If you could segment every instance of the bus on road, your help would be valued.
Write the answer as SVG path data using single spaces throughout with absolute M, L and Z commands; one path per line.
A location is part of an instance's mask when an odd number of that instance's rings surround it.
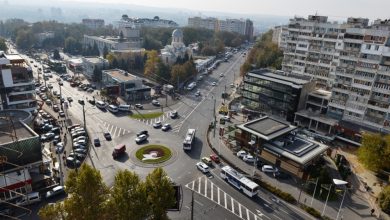
M 256 196 L 259 190 L 259 185 L 249 179 L 229 166 L 223 166 L 221 170 L 221 175 L 220 173 L 221 178 L 225 180 L 232 185 L 250 197 Z
M 193 145 L 195 141 L 195 136 L 196 130 L 194 129 L 188 129 L 187 133 L 186 134 L 185 138 L 183 142 L 183 150 L 191 150 Z

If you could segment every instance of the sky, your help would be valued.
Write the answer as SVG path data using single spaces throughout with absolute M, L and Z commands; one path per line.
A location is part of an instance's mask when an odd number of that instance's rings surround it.
M 187 9 L 197 11 L 213 11 L 234 13 L 243 14 L 256 14 L 271 15 L 292 16 L 296 15 L 301 16 L 305 16 L 312 14 L 325 15 L 336 20 L 343 20 L 349 17 L 366 17 L 372 19 L 380 18 L 382 19 L 386 19 L 390 18 L 390 0 L 108 0 L 58 0 L 62 1 L 99 2 L 112 4 L 116 2 L 155 7 Z

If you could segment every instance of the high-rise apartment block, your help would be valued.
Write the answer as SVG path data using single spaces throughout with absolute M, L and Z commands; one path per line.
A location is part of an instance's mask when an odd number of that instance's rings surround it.
M 253 22 L 249 19 L 243 20 L 245 19 L 233 19 L 219 20 L 216 18 L 209 17 L 209 18 L 194 17 L 190 17 L 189 19 L 188 17 L 188 25 L 189 27 L 200 28 L 205 28 L 210 30 L 219 31 L 235 32 L 245 36 L 250 40 L 252 41 L 254 28 L 253 27 Z
M 37 102 L 35 98 L 35 85 L 33 77 L 33 73 L 31 68 L 21 56 L 17 54 L 7 54 L 0 52 L 0 94 L 2 102 L 0 104 L 0 109 L 12 109 L 25 110 L 31 112 L 37 109 Z
M 360 127 L 381 132 L 390 132 L 390 21 L 376 20 L 370 26 L 367 18 L 350 18 L 344 23 L 329 22 L 326 16 L 310 16 L 306 18 L 297 18 L 291 19 L 287 27 L 286 45 L 284 49 L 284 57 L 282 65 L 283 71 L 312 77 L 317 80 L 317 86 L 326 89 L 331 92 L 326 117 L 338 120 L 336 131 L 344 122 L 354 124 L 355 128 Z M 336 132 L 343 132 L 345 128 L 341 128 Z

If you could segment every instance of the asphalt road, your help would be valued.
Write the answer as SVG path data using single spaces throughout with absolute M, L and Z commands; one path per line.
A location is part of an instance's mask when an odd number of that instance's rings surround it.
M 227 62 L 222 62 L 219 67 L 201 81 L 195 89 L 182 96 L 180 101 L 175 105 L 164 108 L 165 112 L 160 118 L 152 120 L 134 120 L 123 114 L 113 114 L 107 111 L 103 111 L 90 104 L 86 100 L 97 96 L 97 94 L 84 92 L 70 86 L 68 82 L 64 82 L 61 91 L 63 97 L 72 97 L 74 101 L 70 105 L 66 112 L 67 116 L 83 122 L 83 112 L 82 107 L 76 100 L 85 99 L 85 115 L 88 132 L 92 138 L 98 138 L 102 141 L 100 147 L 92 146 L 86 162 L 100 170 L 104 180 L 109 186 L 113 185 L 115 172 L 120 169 L 129 169 L 144 177 L 155 168 L 154 167 L 142 165 L 133 157 L 134 153 L 140 146 L 136 144 L 134 140 L 137 132 L 141 130 L 148 130 L 150 136 L 147 142 L 169 146 L 173 152 L 173 156 L 163 167 L 171 178 L 177 183 L 182 185 L 184 194 L 181 212 L 170 212 L 170 217 L 174 219 L 190 219 L 191 189 L 195 191 L 194 214 L 195 219 L 210 219 L 218 216 L 218 219 L 310 219 L 307 215 L 296 210 L 284 203 L 273 201 L 268 192 L 260 192 L 258 197 L 251 199 L 238 191 L 219 178 L 219 167 L 213 169 L 211 178 L 206 177 L 196 170 L 195 164 L 201 157 L 210 155 L 211 151 L 207 145 L 206 138 L 207 127 L 214 118 L 214 109 L 216 112 L 223 101 L 221 94 L 225 91 L 229 93 L 233 90 L 230 86 L 239 75 L 239 69 L 245 58 L 238 52 Z M 197 128 L 197 137 L 195 146 L 191 152 L 182 151 L 182 142 L 188 128 Z M 127 145 L 127 155 L 117 160 L 113 160 L 111 154 L 114 146 L 122 143 Z M 164 123 L 170 123 L 173 129 L 167 132 L 152 128 L 152 123 L 158 120 Z M 47 83 L 51 83 L 56 91 L 60 90 L 56 80 L 58 76 L 54 75 Z M 172 110 L 178 110 L 179 118 L 173 119 L 169 118 L 168 113 Z M 113 138 L 111 141 L 106 141 L 102 134 L 106 131 L 110 132 Z M 197 89 L 201 94 L 200 98 L 195 96 Z M 217 82 L 217 86 L 212 86 L 212 82 Z M 195 189 L 200 184 L 202 190 Z M 224 73 L 222 78 L 219 74 Z M 218 191 L 220 196 L 218 201 Z M 208 189 L 204 188 L 207 184 Z

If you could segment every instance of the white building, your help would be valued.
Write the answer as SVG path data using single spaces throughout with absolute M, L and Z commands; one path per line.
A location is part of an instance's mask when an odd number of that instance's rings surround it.
M 122 19 L 121 20 L 116 22 L 118 27 L 118 28 L 129 27 L 134 27 L 140 29 L 138 28 L 147 27 L 158 28 L 162 27 L 169 28 L 174 28 L 179 27 L 177 23 L 171 20 L 161 19 L 157 16 L 151 19 L 147 18 L 131 18 L 126 15 L 122 15 Z
M 192 52 L 191 48 L 185 46 L 183 42 L 183 33 L 181 29 L 175 29 L 172 33 L 172 40 L 171 45 L 166 45 L 161 51 L 161 55 L 162 61 L 166 64 L 171 65 L 175 63 L 179 57 L 184 58 L 186 54 L 190 57 L 192 56 Z
M 273 42 L 278 45 L 278 46 L 281 50 L 285 50 L 283 49 L 287 48 L 287 44 L 288 30 L 287 26 L 281 25 L 283 26 L 276 26 L 273 28 L 273 32 L 272 41 Z
M 122 39 L 118 36 L 119 37 L 104 37 L 94 36 L 84 35 L 83 45 L 84 47 L 89 46 L 93 47 L 95 43 L 97 45 L 101 56 L 103 55 L 103 52 L 105 47 L 107 48 L 109 52 L 113 50 L 125 50 L 140 49 L 142 44 L 142 40 L 141 38 L 137 38 L 127 39 L 126 38 Z
M 105 23 L 103 19 L 82 19 L 82 24 L 83 24 L 89 28 L 92 29 L 96 29 L 104 27 Z
M 103 70 L 101 69 L 106 68 L 110 65 L 109 64 L 108 60 L 105 59 L 100 57 L 83 57 L 82 59 L 83 71 L 84 75 L 88 78 L 92 80 L 95 69 Z
M 35 98 L 35 85 L 33 77 L 33 73 L 31 68 L 20 55 L 16 54 L 6 54 L 2 53 L 0 56 L 0 94 L 2 102 L 0 105 L 2 105 L 1 109 L 20 109 L 28 111 L 33 111 L 37 109 L 37 102 Z
M 224 31 L 237 33 L 248 37 L 250 41 L 253 37 L 253 23 L 251 20 L 247 19 L 233 19 L 219 20 L 216 18 L 209 17 L 207 18 L 195 17 L 192 17 L 188 18 L 188 25 L 189 27 L 200 28 L 205 28 L 210 30 L 219 31 Z

